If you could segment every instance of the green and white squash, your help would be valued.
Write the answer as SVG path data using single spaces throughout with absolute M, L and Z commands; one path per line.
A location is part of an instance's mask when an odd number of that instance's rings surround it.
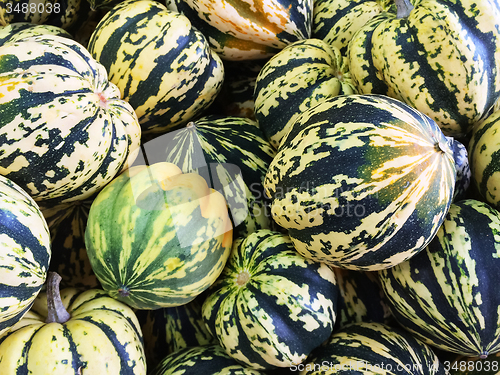
M 224 60 L 255 60 L 267 58 L 278 52 L 287 45 L 300 40 L 309 38 L 311 34 L 311 28 L 313 13 L 313 0 L 299 0 L 295 1 L 273 0 L 269 1 L 257 0 L 246 1 L 234 0 L 166 0 L 166 4 L 169 9 L 184 14 L 191 20 L 194 26 L 206 36 L 211 48 L 219 54 Z
M 350 78 L 350 74 L 344 58 L 338 49 L 330 46 L 321 40 L 317 39 L 308 39 L 296 42 L 288 46 L 271 58 L 264 66 L 257 77 L 254 96 L 255 100 L 255 116 L 268 141 L 277 149 L 281 140 L 301 113 L 327 98 L 342 95 L 349 95 L 357 92 Z
M 226 266 L 218 280 L 208 290 L 202 309 L 203 317 L 210 332 L 230 356 L 246 366 L 257 369 L 271 369 L 275 367 L 286 367 L 303 362 L 313 349 L 317 347 L 331 335 L 336 320 L 337 300 L 339 292 L 334 273 L 327 265 L 307 260 L 296 252 L 288 236 L 269 230 L 259 230 L 244 238 L 236 239 Z
M 51 35 L 40 35 L 19 40 L 0 46 L 0 161 L 0 173 L 17 183 L 37 201 L 43 201 L 45 205 L 81 200 L 92 196 L 135 159 L 140 143 L 141 130 L 132 107 L 121 99 L 118 88 L 107 80 L 107 74 L 103 66 L 96 62 L 80 44 L 68 38 Z
M 0 28 L 0 46 L 10 41 L 20 39 L 27 37 L 39 35 L 47 35 L 45 34 L 64 36 L 62 37 L 72 38 L 72 35 L 65 30 L 59 27 L 48 25 L 38 25 L 26 22 L 17 22 L 19 23 L 10 24 L 6 26 Z
M 497 0 L 465 0 L 457 1 L 435 0 L 396 0 L 397 9 L 381 13 L 355 33 L 349 44 L 348 55 L 350 72 L 359 92 L 388 95 L 406 103 L 432 118 L 448 136 L 464 136 L 472 129 L 473 125 L 486 116 L 490 108 L 500 95 L 500 36 L 500 5 Z
M 264 177 L 275 153 L 255 121 L 246 118 L 223 116 L 204 116 L 194 122 L 190 122 L 186 127 L 163 135 L 143 144 L 143 153 L 138 156 L 136 163 L 141 164 L 161 162 L 167 162 L 175 164 L 185 173 L 197 173 L 204 177 L 206 181 L 212 181 L 211 187 L 220 192 L 225 197 L 232 219 L 235 237 L 240 236 L 245 236 L 259 229 L 271 229 L 271 222 L 267 199 L 265 199 L 262 186 Z
M 169 10 L 158 1 L 148 0 L 128 0 L 120 3 L 107 12 L 98 24 L 89 41 L 88 48 L 93 57 L 103 65 L 109 73 L 109 80 L 118 86 L 124 99 L 129 102 L 136 112 L 144 134 L 153 133 L 157 134 L 172 130 L 185 124 L 209 106 L 220 91 L 224 76 L 223 64 L 217 54 L 210 49 L 204 35 L 192 26 L 190 20 L 183 15 Z
M 113 297 L 137 309 L 151 309 L 178 306 L 189 302 L 209 287 L 221 273 L 230 252 L 232 241 L 232 228 L 224 197 L 218 192 L 209 188 L 204 178 L 194 173 L 184 173 L 172 163 L 161 162 L 149 166 L 143 165 L 129 168 L 100 191 L 90 209 L 85 235 L 85 243 L 92 268 L 103 288 Z
M 52 207 L 45 207 L 41 204 L 40 208 L 49 228 L 51 236 L 51 247 L 52 253 L 49 271 L 57 272 L 62 277 L 61 288 L 66 288 L 70 287 L 79 288 L 92 288 L 101 287 L 92 269 L 86 250 L 84 238 L 88 215 L 94 196 L 81 201 L 59 204 Z
M 498 256 L 500 249 L 500 213 L 486 203 L 468 199 L 452 204 L 446 217 L 435 237 L 424 251 L 409 260 L 394 267 L 380 272 L 381 282 L 393 315 L 400 324 L 417 337 L 429 344 L 443 350 L 472 357 L 477 356 L 484 358 L 489 355 L 500 351 L 499 315 L 500 297 L 497 291 L 500 269 L 500 260 Z
M 186 304 L 174 307 L 164 308 L 153 310 L 137 310 L 136 314 L 140 323 L 144 339 L 144 345 L 147 361 L 148 368 L 154 368 L 167 355 L 189 347 L 204 346 L 217 343 L 217 340 L 209 333 L 202 316 L 201 309 L 205 294 L 203 293 L 192 301 Z
M 471 172 L 467 150 L 464 144 L 454 138 L 452 146 L 455 163 L 456 175 L 456 180 L 455 187 L 453 195 L 453 201 L 458 201 L 466 198 L 470 184 L 471 180 Z
M 0 341 L 0 374 L 5 375 L 21 375 L 35 374 L 40 375 L 68 374 L 82 375 L 87 374 L 118 375 L 146 375 L 146 366 L 141 332 L 138 321 L 132 309 L 107 295 L 102 289 L 92 289 L 83 292 L 73 288 L 59 289 L 60 275 L 49 273 L 46 293 L 40 293 L 30 311 L 13 327 L 11 332 Z
M 347 95 L 327 99 L 299 116 L 282 143 L 266 174 L 264 185 L 267 195 L 272 198 L 271 213 L 278 224 L 287 229 L 297 251 L 308 258 L 346 269 L 373 271 L 391 267 L 415 255 L 429 243 L 439 228 L 451 203 L 456 178 L 453 151 L 447 139 L 433 120 L 401 102 L 385 96 L 373 95 Z
M 295 371 L 300 371 L 300 375 L 319 375 L 342 374 L 371 375 L 375 374 L 392 375 L 410 374 L 415 375 L 444 375 L 448 373 L 436 355 L 427 345 L 416 339 L 406 331 L 379 323 L 370 323 L 364 322 L 349 325 L 332 335 L 326 343 L 314 351 L 303 365 L 291 367 Z
M 175 375 L 179 374 L 190 375 L 202 374 L 219 375 L 263 375 L 266 373 L 248 368 L 240 364 L 232 358 L 217 344 L 213 344 L 206 346 L 188 347 L 175 352 L 165 357 L 159 365 L 153 369 L 150 375 Z
M 10 330 L 12 326 L 20 320 L 30 308 L 41 289 L 45 281 L 51 257 L 50 234 L 45 220 L 38 206 L 29 195 L 16 184 L 5 177 L 0 176 L 0 270 L 1 274 L 0 281 L 0 337 Z
M 496 110 L 482 122 L 474 127 L 468 147 L 472 182 L 483 200 L 500 210 L 500 114 L 500 110 Z
M 348 45 L 354 34 L 361 28 L 377 16 L 384 12 L 389 12 L 394 5 L 394 0 L 314 0 L 314 12 L 312 28 L 312 37 L 322 40 L 331 46 L 338 48 L 343 56 L 346 56 Z

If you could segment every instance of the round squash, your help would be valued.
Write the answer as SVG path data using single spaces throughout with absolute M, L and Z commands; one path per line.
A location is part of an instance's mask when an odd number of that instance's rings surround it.
M 498 329 L 500 322 L 500 297 L 498 290 L 500 263 L 498 256 L 500 252 L 500 212 L 483 202 L 467 199 L 452 204 L 446 217 L 435 237 L 424 251 L 409 260 L 389 269 L 380 271 L 381 283 L 389 305 L 397 321 L 410 332 L 428 344 L 446 351 L 473 357 L 484 357 L 500 351 L 500 336 Z
M 19 321 L 30 308 L 41 289 L 45 281 L 51 257 L 50 236 L 47 224 L 38 206 L 29 195 L 13 182 L 0 175 L 0 268 L 1 272 L 0 285 L 0 337 L 10 330 L 13 325 Z
M 119 89 L 107 80 L 106 70 L 90 56 L 83 46 L 68 38 L 51 35 L 40 35 L 17 40 L 0 46 L 0 76 L 2 91 L 0 98 L 0 173 L 17 183 L 37 201 L 43 201 L 45 205 L 81 200 L 92 196 L 135 159 L 139 148 L 141 131 L 137 118 L 131 106 L 121 99 Z
M 347 53 L 351 76 L 359 92 L 388 95 L 404 102 L 432 118 L 448 136 L 465 136 L 479 120 L 485 117 L 500 94 L 500 47 L 500 7 L 497 0 L 483 0 L 479 2 L 472 0 L 451 1 L 441 0 L 395 0 L 396 6 L 369 21 L 354 34 L 349 44 Z
M 211 48 L 226 60 L 256 60 L 269 57 L 281 50 L 287 45 L 296 41 L 309 38 L 311 34 L 311 26 L 313 14 L 313 0 L 287 1 L 283 0 L 255 1 L 250 2 L 233 0 L 208 0 L 204 1 L 192 0 L 166 0 L 166 4 L 169 9 L 184 14 L 192 21 L 194 26 L 206 36 Z
M 167 132 L 183 125 L 207 108 L 215 99 L 221 88 L 224 76 L 223 64 L 218 55 L 210 49 L 204 35 L 192 26 L 190 21 L 186 16 L 169 10 L 158 1 L 148 0 L 126 0 L 116 5 L 103 16 L 89 39 L 88 49 L 94 58 L 104 66 L 109 74 L 109 80 L 118 86 L 124 99 L 129 102 L 136 112 L 144 134 L 151 133 L 155 134 Z
M 246 237 L 235 239 L 228 262 L 221 275 L 208 291 L 202 307 L 202 314 L 210 333 L 215 337 L 230 356 L 239 362 L 256 369 L 271 369 L 275 367 L 286 367 L 303 362 L 311 351 L 328 338 L 332 334 L 337 312 L 337 299 L 339 293 L 334 273 L 327 265 L 309 261 L 296 252 L 288 236 L 268 230 L 259 230 Z
M 282 143 L 266 174 L 264 185 L 267 195 L 272 198 L 271 213 L 278 224 L 287 229 L 297 251 L 308 258 L 342 268 L 372 271 L 391 267 L 409 258 L 425 248 L 437 231 L 451 203 L 456 177 L 452 147 L 435 122 L 407 105 L 389 97 L 376 95 L 347 95 L 327 99 L 299 116 Z
M 60 276 L 51 272 L 48 276 L 46 293 L 40 293 L 30 311 L 13 327 L 11 332 L 0 341 L 0 374 L 5 375 L 33 374 L 42 375 L 66 374 L 133 375 L 146 375 L 146 369 L 141 330 L 135 314 L 128 306 L 108 296 L 103 290 L 93 289 L 82 292 L 72 288 L 67 288 L 59 291 Z
M 233 236 L 245 236 L 259 229 L 271 229 L 271 222 L 268 206 L 268 201 L 264 196 L 262 183 L 268 168 L 274 156 L 275 152 L 264 137 L 256 122 L 250 119 L 225 116 L 205 116 L 181 129 L 170 132 L 145 143 L 142 149 L 144 153 L 139 155 L 136 162 L 167 162 L 175 164 L 185 173 L 192 172 L 197 173 L 212 183 L 211 187 L 223 194 L 228 204 L 234 228 Z
M 10 41 L 32 36 L 49 34 L 53 35 L 57 35 L 69 38 L 72 38 L 71 34 L 61 28 L 55 26 L 47 25 L 38 25 L 26 22 L 17 22 L 19 23 L 10 24 L 4 27 L 0 27 L 0 46 Z
M 407 374 L 418 375 L 444 375 L 448 373 L 436 355 L 427 345 L 416 339 L 406 331 L 379 323 L 368 323 L 364 322 L 349 325 L 332 335 L 326 343 L 314 351 L 304 364 L 292 367 L 293 372 L 300 371 L 300 375 L 361 374 L 370 375 L 374 374 L 395 375 Z
M 277 149 L 281 140 L 300 114 L 325 99 L 339 95 L 349 95 L 357 92 L 350 77 L 350 73 L 344 59 L 339 50 L 318 39 L 306 39 L 291 44 L 272 57 L 264 66 L 257 77 L 254 96 L 255 100 L 255 116 L 267 140 Z
M 92 203 L 85 233 L 85 243 L 92 268 L 103 288 L 112 296 L 134 308 L 149 309 L 178 306 L 189 302 L 209 287 L 221 273 L 230 252 L 232 240 L 232 228 L 225 200 L 219 192 L 209 188 L 204 178 L 194 173 L 184 173 L 172 163 L 160 162 L 149 166 L 143 165 L 130 168 L 117 177 L 100 192 Z

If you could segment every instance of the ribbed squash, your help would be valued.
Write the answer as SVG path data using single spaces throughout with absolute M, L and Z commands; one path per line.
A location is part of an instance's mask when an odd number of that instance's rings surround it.
M 138 309 L 151 309 L 178 306 L 189 302 L 209 287 L 221 273 L 230 252 L 232 240 L 232 228 L 224 197 L 218 192 L 209 188 L 204 178 L 194 173 L 184 173 L 172 163 L 161 162 L 148 166 L 136 166 L 129 169 L 116 178 L 99 193 L 93 202 L 89 214 L 85 235 L 85 243 L 92 267 L 103 288 L 112 296 Z
M 173 353 L 165 357 L 162 361 L 151 373 L 151 375 L 166 375 L 189 374 L 232 375 L 263 375 L 266 373 L 251 369 L 240 364 L 232 358 L 218 345 L 214 345 L 202 346 L 186 348 Z
M 92 269 L 87 253 L 84 240 L 84 235 L 89 211 L 94 197 L 85 200 L 61 204 L 51 207 L 40 206 L 43 215 L 47 222 L 51 236 L 51 244 L 52 254 L 49 271 L 57 272 L 62 278 L 61 284 L 61 288 L 73 287 L 76 288 L 94 288 L 100 286 L 98 281 Z
M 435 237 L 424 251 L 409 260 L 394 267 L 380 272 L 381 281 L 389 305 L 397 321 L 417 337 L 429 344 L 444 350 L 468 356 L 479 356 L 484 357 L 500 351 L 500 334 L 498 328 L 500 324 L 498 282 L 500 270 L 500 261 L 498 257 L 500 250 L 500 213 L 485 203 L 469 199 L 452 204 L 446 217 Z
M 192 26 L 190 20 L 183 15 L 169 10 L 159 2 L 151 0 L 128 0 L 120 3 L 107 12 L 98 24 L 89 41 L 88 48 L 91 53 L 108 71 L 110 81 L 118 86 L 124 99 L 130 103 L 136 112 L 144 133 L 162 133 L 186 124 L 190 119 L 199 114 L 213 102 L 221 87 L 224 75 L 223 65 L 218 55 L 210 49 L 204 35 Z
M 299 370 L 301 375 L 355 374 L 360 375 L 399 375 L 403 374 L 422 375 L 444 375 L 448 373 L 434 352 L 426 345 L 403 330 L 392 327 L 379 323 L 354 323 L 333 334 L 326 343 L 314 351 L 303 365 L 291 367 L 295 371 Z
M 144 344 L 148 368 L 154 368 L 167 355 L 188 347 L 204 346 L 217 343 L 217 340 L 209 333 L 201 314 L 201 309 L 205 294 L 202 294 L 189 303 L 180 306 L 150 310 L 137 310 L 136 314 L 140 323 L 144 339 Z
M 61 28 L 55 26 L 47 25 L 38 25 L 26 22 L 17 22 L 19 23 L 10 24 L 4 27 L 0 27 L 0 46 L 12 40 L 17 39 L 21 39 L 27 37 L 39 35 L 45 35 L 47 34 L 63 36 L 68 38 L 72 38 L 71 34 Z
M 411 257 L 426 247 L 437 231 L 451 203 L 456 177 L 452 147 L 435 122 L 403 103 L 389 97 L 374 95 L 347 95 L 327 99 L 299 116 L 282 143 L 268 170 L 264 183 L 265 190 L 272 199 L 271 213 L 278 224 L 287 229 L 296 249 L 305 257 L 342 268 L 364 270 L 378 270 L 391 267 Z
M 135 314 L 128 306 L 108 296 L 103 290 L 93 289 L 82 292 L 71 288 L 60 290 L 58 284 L 60 276 L 49 273 L 47 293 L 40 293 L 30 311 L 12 328 L 12 332 L 0 341 L 0 374 L 5 375 L 26 375 L 30 374 L 43 375 L 89 374 L 110 375 L 146 375 L 146 369 L 141 330 Z
M 109 182 L 127 165 L 133 162 L 139 147 L 141 130 L 132 107 L 121 99 L 118 88 L 107 80 L 107 74 L 103 66 L 96 62 L 80 44 L 68 38 L 51 35 L 40 35 L 5 44 L 0 47 L 0 154 L 0 173 L 18 184 L 38 201 L 48 204 L 81 200 L 91 196 Z
M 268 230 L 259 230 L 244 238 L 236 239 L 226 266 L 218 280 L 209 289 L 202 307 L 202 314 L 210 333 L 219 340 L 220 344 L 230 356 L 239 362 L 256 369 L 271 369 L 275 367 L 288 367 L 293 364 L 298 364 L 305 360 L 309 353 L 331 335 L 336 317 L 338 290 L 334 273 L 327 265 L 309 261 L 296 252 L 290 240 L 286 235 Z
M 232 60 L 255 60 L 269 57 L 278 52 L 287 45 L 296 41 L 309 38 L 311 34 L 311 26 L 313 14 L 313 0 L 299 0 L 295 1 L 273 0 L 269 1 L 257 0 L 244 1 L 240 0 L 166 0 L 167 8 L 184 14 L 192 21 L 194 26 L 206 36 L 211 48 L 219 54 L 223 59 Z
M 0 337 L 10 330 L 13 325 L 18 322 L 29 309 L 40 291 L 45 281 L 51 256 L 50 236 L 47 224 L 38 206 L 29 195 L 13 182 L 0 175 L 0 270 L 1 274 L 0 281 Z
M 356 32 L 349 44 L 348 55 L 351 75 L 360 93 L 369 93 L 389 95 L 410 105 L 427 115 L 437 122 L 445 134 L 451 136 L 462 136 L 469 132 L 474 124 L 483 118 L 500 95 L 500 43 L 500 5 L 497 0 L 463 0 L 459 1 L 437 0 L 395 0 L 398 8 L 380 14 Z
M 480 195 L 484 200 L 498 209 L 500 209 L 500 116 L 500 109 L 490 115 L 481 123 L 473 129 L 470 142 L 468 146 L 471 173 L 472 175 L 472 181 Z
M 384 12 L 390 11 L 394 4 L 394 0 L 314 0 L 314 12 L 312 28 L 312 37 L 320 39 L 324 41 L 331 46 L 338 48 L 343 56 L 347 54 L 347 48 L 350 41 L 355 33 L 378 15 Z
M 271 229 L 271 222 L 268 203 L 264 196 L 262 183 L 268 168 L 274 156 L 275 152 L 264 137 L 256 122 L 250 119 L 225 116 L 205 116 L 174 132 L 170 132 L 145 143 L 143 149 L 144 153 L 137 158 L 137 163 L 169 162 L 178 166 L 184 173 L 193 172 L 197 173 L 204 177 L 206 181 L 211 181 L 211 187 L 223 194 L 227 202 L 234 228 L 234 236 L 245 236 L 259 229 Z
M 338 49 L 329 45 L 318 39 L 308 39 L 292 43 L 270 59 L 264 66 L 257 77 L 254 96 L 255 100 L 255 115 L 258 122 L 267 139 L 277 149 L 281 140 L 300 114 L 325 99 L 339 95 L 347 95 L 356 93 L 345 60 Z

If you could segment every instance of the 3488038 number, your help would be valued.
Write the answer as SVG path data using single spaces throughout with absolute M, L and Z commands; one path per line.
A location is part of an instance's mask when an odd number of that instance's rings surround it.
M 6 4 L 6 13 L 10 14 L 11 13 L 25 14 L 30 13 L 34 14 L 35 13 L 61 13 L 61 5 L 58 3 L 53 4 L 51 3 L 16 3 L 10 2 Z
M 473 371 L 477 372 L 488 371 L 498 371 L 500 368 L 498 361 L 494 361 L 484 360 L 481 361 L 477 360 L 473 361 L 473 360 L 468 361 L 464 360 L 459 360 L 461 361 L 456 361 L 452 363 L 449 361 L 444 361 L 443 363 L 447 371 L 453 370 L 456 371 Z

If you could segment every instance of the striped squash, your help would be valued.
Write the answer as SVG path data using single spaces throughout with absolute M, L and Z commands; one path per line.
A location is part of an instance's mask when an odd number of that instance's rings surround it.
M 389 12 L 394 5 L 394 0 L 314 0 L 314 13 L 312 27 L 312 37 L 323 40 L 328 44 L 340 50 L 342 56 L 346 56 L 348 45 L 353 36 L 357 31 L 374 18 L 384 12 Z
M 348 46 L 348 56 L 351 75 L 360 93 L 369 93 L 389 95 L 410 105 L 432 118 L 448 136 L 462 136 L 468 133 L 474 124 L 484 117 L 500 94 L 500 75 L 496 73 L 500 68 L 500 5 L 498 0 L 463 0 L 459 1 L 437 0 L 396 0 L 397 9 L 380 14 L 355 33 Z
M 70 288 L 59 291 L 57 274 L 50 273 L 47 283 L 47 292 L 39 295 L 30 311 L 13 327 L 11 332 L 0 341 L 0 374 L 5 375 L 26 375 L 30 374 L 43 375 L 67 374 L 132 375 L 146 375 L 146 369 L 141 330 L 135 314 L 128 306 L 108 296 L 103 290 L 91 289 L 83 292 Z
M 436 233 L 451 203 L 456 174 L 451 146 L 435 122 L 403 103 L 388 97 L 376 95 L 347 95 L 327 99 L 299 116 L 282 143 L 267 172 L 264 183 L 266 194 L 272 198 L 271 213 L 278 224 L 287 229 L 297 251 L 308 258 L 342 268 L 372 271 L 391 267 L 413 256 L 425 247 Z
M 365 323 L 352 324 L 333 334 L 327 342 L 312 353 L 305 364 L 292 367 L 294 371 L 300 370 L 300 375 L 314 375 L 345 374 L 368 375 L 378 374 L 382 375 L 399 375 L 403 374 L 422 375 L 444 375 L 449 374 L 434 352 L 426 345 L 403 330 L 378 323 Z
M 338 290 L 334 273 L 327 265 L 310 261 L 298 254 L 287 236 L 270 230 L 259 230 L 244 238 L 236 239 L 226 266 L 218 280 L 208 290 L 207 295 L 202 307 L 202 314 L 210 333 L 217 338 L 220 344 L 230 356 L 239 362 L 256 369 L 271 369 L 275 367 L 286 367 L 303 362 L 311 352 L 331 335 L 336 318 Z
M 154 368 L 167 355 L 188 347 L 204 346 L 217 343 L 217 340 L 208 332 L 201 314 L 201 309 L 205 294 L 201 294 L 192 301 L 186 304 L 180 306 L 150 310 L 137 310 L 136 314 L 140 323 L 144 339 L 144 345 L 148 368 Z
M 391 323 L 392 315 L 384 297 L 385 297 L 381 287 L 377 272 L 369 272 L 348 270 L 336 267 L 332 267 L 339 287 L 339 293 L 337 312 L 337 317 L 334 328 L 334 332 L 350 324 L 360 322 L 375 322 L 388 324 Z
M 244 367 L 229 356 L 225 352 L 218 344 L 213 345 L 192 347 L 182 349 L 166 356 L 158 366 L 154 368 L 150 375 L 176 375 L 180 374 L 191 375 L 199 374 L 220 375 L 263 375 L 266 373 L 259 371 Z
M 193 172 L 197 173 L 204 177 L 206 181 L 212 181 L 212 187 L 224 195 L 229 207 L 234 229 L 233 236 L 245 236 L 259 229 L 270 229 L 271 225 L 267 199 L 264 198 L 262 182 L 275 153 L 264 137 L 256 122 L 250 119 L 225 116 L 205 116 L 181 129 L 163 135 L 143 144 L 143 153 L 138 156 L 136 163 L 170 162 L 178 166 L 184 173 Z
M 475 186 L 482 199 L 498 209 L 500 209 L 500 117 L 500 110 L 496 110 L 477 126 L 474 127 L 468 147 L 472 182 Z
M 255 60 L 269 57 L 278 52 L 287 45 L 299 40 L 310 38 L 313 13 L 313 0 L 299 0 L 295 1 L 275 0 L 268 1 L 258 0 L 243 1 L 239 0 L 166 0 L 166 4 L 169 9 L 184 14 L 192 21 L 194 26 L 206 36 L 211 48 L 219 54 L 224 60 Z
M 223 65 L 218 55 L 210 49 L 204 35 L 194 28 L 188 18 L 178 13 L 170 11 L 158 1 L 150 0 L 126 0 L 113 7 L 99 22 L 89 41 L 88 48 L 94 58 L 104 65 L 109 74 L 110 81 L 117 85 L 124 99 L 130 103 L 136 112 L 144 134 L 153 133 L 163 133 L 185 124 L 209 106 L 220 91 L 224 75 Z
M 178 306 L 189 302 L 209 287 L 221 273 L 230 252 L 232 240 L 232 228 L 224 198 L 220 193 L 208 187 L 204 178 L 194 173 L 184 173 L 174 164 L 164 162 L 146 166 L 136 166 L 129 169 L 116 178 L 99 193 L 93 202 L 90 210 L 85 233 L 85 243 L 92 268 L 103 288 L 112 296 L 134 308 L 149 309 Z
M 424 251 L 409 260 L 389 269 L 380 271 L 380 279 L 390 307 L 397 321 L 414 335 L 427 343 L 443 350 L 468 356 L 479 356 L 484 357 L 500 351 L 500 337 L 498 328 L 500 324 L 498 283 L 500 268 L 498 256 L 500 252 L 500 212 L 483 202 L 467 199 L 452 204 L 446 218 L 435 237 Z
M 30 308 L 45 282 L 51 256 L 50 236 L 47 224 L 38 206 L 28 194 L 12 181 L 0 175 L 0 270 L 1 274 L 0 281 L 0 337 L 10 330 L 13 325 L 19 321 Z
M 38 25 L 26 22 L 20 22 L 18 23 L 10 24 L 6 26 L 0 28 L 0 46 L 10 41 L 32 36 L 49 34 L 63 36 L 69 38 L 73 36 L 63 29 L 59 27 L 48 25 Z
M 48 225 L 51 236 L 51 247 L 52 253 L 49 271 L 57 272 L 62 278 L 61 285 L 62 288 L 72 287 L 77 288 L 94 288 L 100 286 L 98 281 L 92 269 L 87 253 L 84 240 L 84 236 L 89 210 L 94 197 L 91 197 L 85 200 L 60 204 L 50 207 L 44 207 L 43 203 L 40 206 L 41 211 Z
M 296 42 L 288 46 L 271 58 L 264 66 L 257 77 L 254 96 L 255 100 L 255 116 L 267 139 L 277 149 L 281 140 L 299 115 L 306 110 L 314 106 L 325 99 L 339 95 L 347 95 L 356 93 L 345 60 L 338 49 L 329 45 L 318 39 L 309 39 Z
M 51 35 L 41 35 L 22 39 L 0 46 L 0 132 L 0 173 L 17 183 L 37 201 L 43 201 L 46 205 L 85 199 L 91 196 L 109 182 L 127 165 L 133 162 L 139 148 L 141 130 L 132 107 L 120 98 L 120 94 L 116 86 L 107 80 L 107 74 L 103 66 L 96 62 L 80 44 L 68 38 Z

